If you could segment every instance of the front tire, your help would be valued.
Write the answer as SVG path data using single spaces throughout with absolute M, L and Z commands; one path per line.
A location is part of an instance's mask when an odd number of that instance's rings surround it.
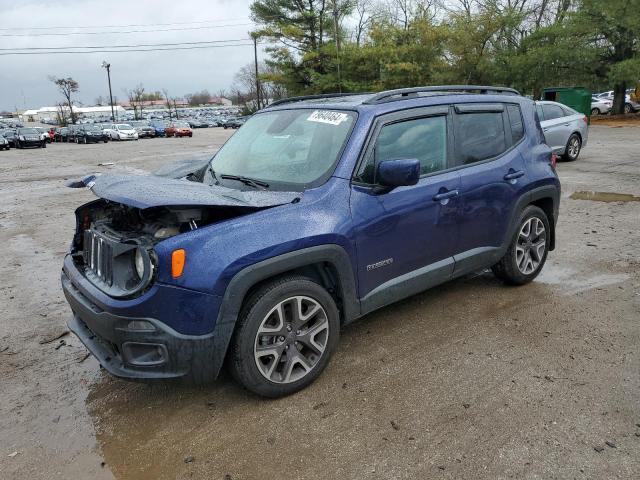
M 596 116 L 600 114 L 600 110 L 597 108 L 593 108 L 591 111 L 591 115 L 594 116 Z
M 334 300 L 324 288 L 307 277 L 299 276 L 285 276 L 267 283 L 254 292 L 244 303 L 231 344 L 229 365 L 233 377 L 248 390 L 262 396 L 274 398 L 289 395 L 306 387 L 316 379 L 326 366 L 339 338 L 339 313 Z
M 578 134 L 573 133 L 569 138 L 565 150 L 564 159 L 567 161 L 576 161 L 581 151 L 581 147 L 582 143 L 581 139 Z
M 624 113 L 627 114 L 632 113 L 632 109 L 633 111 L 631 104 L 627 103 L 625 103 L 624 108 Z
M 507 284 L 516 285 L 523 285 L 530 282 L 536 278 L 545 264 L 549 249 L 551 232 L 549 221 L 544 211 L 538 207 L 531 205 L 524 209 L 520 216 L 516 232 L 504 256 L 497 264 L 492 267 L 493 273 Z

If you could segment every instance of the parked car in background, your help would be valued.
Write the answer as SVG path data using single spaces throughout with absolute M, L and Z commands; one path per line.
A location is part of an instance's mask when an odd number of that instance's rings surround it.
M 135 121 L 130 123 L 134 128 L 138 134 L 138 138 L 152 138 L 156 137 L 156 132 L 155 128 L 150 125 L 148 121 Z
M 158 120 L 151 122 L 151 127 L 153 127 L 155 131 L 155 135 L 158 137 L 164 137 L 165 135 L 166 124 L 162 121 L 156 121 Z
M 10 149 L 10 145 L 7 139 L 2 135 L 0 135 L 0 150 L 8 150 Z
M 192 129 L 186 121 L 176 121 L 168 124 L 165 129 L 165 133 L 166 137 L 192 137 L 193 133 Z
M 247 116 L 243 116 L 245 117 L 232 118 L 225 121 L 222 126 L 226 129 L 230 128 L 234 129 L 238 129 L 239 128 L 246 122 L 249 117 Z
M 569 161 L 573 161 L 577 159 L 583 147 L 586 146 L 588 138 L 588 117 L 560 103 L 547 101 L 537 101 L 536 108 L 540 122 L 547 144 L 553 149 L 554 153 Z
M 612 101 L 604 98 L 600 98 L 593 96 L 591 104 L 591 115 L 599 115 L 608 113 L 611 109 L 612 105 Z
M 37 129 L 33 127 L 27 127 L 25 128 L 18 128 L 16 131 L 17 144 L 17 148 L 24 148 L 33 147 L 46 148 L 46 139 L 44 139 L 41 132 Z
M 55 142 L 66 142 L 68 141 L 69 129 L 68 127 L 58 127 L 60 128 L 56 128 L 54 139 Z
M 373 311 L 447 281 L 489 268 L 506 284 L 523 285 L 536 279 L 554 245 L 561 186 L 555 168 L 555 157 L 540 130 L 533 103 L 509 88 L 468 86 L 416 88 L 338 98 L 291 99 L 279 101 L 255 114 L 208 162 L 184 163 L 163 175 L 91 175 L 70 183 L 77 188 L 88 186 L 98 199 L 77 208 L 74 236 L 63 265 L 61 283 L 71 314 L 68 325 L 106 370 L 119 377 L 138 380 L 180 378 L 203 382 L 214 380 L 225 363 L 234 379 L 255 393 L 272 398 L 290 394 L 310 385 L 322 372 L 338 344 L 341 327 Z M 522 290 L 522 300 L 529 303 L 531 290 Z
M 14 129 L 6 129 L 1 131 L 0 130 L 0 135 L 2 135 L 8 142 L 11 148 L 17 148 L 17 141 L 16 130 Z
M 73 131 L 73 141 L 77 144 L 81 144 L 96 143 L 101 142 L 108 143 L 109 137 L 103 130 L 100 125 L 94 124 L 86 124 L 78 128 Z
M 51 143 L 51 139 L 50 139 L 48 131 L 45 128 L 41 127 L 32 127 L 34 128 L 40 133 L 42 140 L 46 142 L 47 143 Z
M 138 134 L 132 126 L 128 124 L 112 124 L 108 130 L 108 133 L 111 139 L 120 141 L 123 140 L 138 140 Z
M 626 89 L 625 96 L 624 113 L 631 113 L 635 112 L 640 111 L 640 102 L 636 101 L 631 97 L 631 93 L 634 92 L 634 89 Z M 607 91 L 609 92 L 604 92 L 597 95 L 598 98 L 611 101 L 613 105 L 614 95 L 614 91 Z
M 614 95 L 614 91 L 612 90 L 610 91 L 602 92 L 595 95 L 597 98 L 606 99 L 612 99 Z

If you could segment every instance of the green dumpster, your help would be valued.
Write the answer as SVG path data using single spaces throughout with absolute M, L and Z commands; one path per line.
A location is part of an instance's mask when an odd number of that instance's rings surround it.
M 581 87 L 554 87 L 543 89 L 542 100 L 554 101 L 565 105 L 583 114 L 588 117 L 591 115 L 591 93 L 588 89 Z

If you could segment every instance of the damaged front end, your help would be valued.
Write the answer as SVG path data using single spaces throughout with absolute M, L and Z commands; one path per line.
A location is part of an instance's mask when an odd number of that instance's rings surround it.
M 73 188 L 86 187 L 102 199 L 83 205 L 76 212 L 76 230 L 70 253 L 76 266 L 92 284 L 112 298 L 132 298 L 145 292 L 153 283 L 159 261 L 154 250 L 155 244 L 174 236 L 260 210 L 296 201 L 301 194 L 293 192 L 241 191 L 218 186 L 210 186 L 201 183 L 158 176 L 103 175 L 74 180 L 67 185 Z
M 218 185 L 210 186 L 194 181 L 157 176 L 100 175 L 72 181 L 68 185 L 75 188 L 88 187 L 99 198 L 76 209 L 76 228 L 69 254 L 65 258 L 61 279 L 63 290 L 73 312 L 68 327 L 112 375 L 129 379 L 190 378 L 198 382 L 215 379 L 223 363 L 230 332 L 227 324 L 218 325 L 216 320 L 222 298 L 215 293 L 160 280 L 172 264 L 172 254 L 158 245 L 165 240 L 197 230 L 215 235 L 215 225 L 265 209 L 293 202 L 300 197 L 300 193 L 232 190 Z
M 76 265 L 90 282 L 108 295 L 114 298 L 126 298 L 141 294 L 152 284 L 156 273 L 158 260 L 153 247 L 161 241 L 192 230 L 249 213 L 254 209 L 239 207 L 192 207 L 188 208 L 170 207 L 154 207 L 143 209 L 101 199 L 82 206 L 76 212 L 76 231 L 70 252 Z

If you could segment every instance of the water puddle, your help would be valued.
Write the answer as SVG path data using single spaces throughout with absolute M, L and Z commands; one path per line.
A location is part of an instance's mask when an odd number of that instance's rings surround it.
M 623 283 L 629 280 L 630 276 L 626 274 L 619 273 L 597 273 L 599 274 L 581 272 L 565 267 L 560 267 L 551 263 L 547 263 L 537 280 L 542 283 L 559 286 L 562 294 L 567 295 L 572 295 L 594 289 L 607 287 L 613 285 Z
M 611 192 L 577 191 L 570 195 L 570 199 L 581 200 L 586 200 L 604 202 L 629 202 L 640 201 L 640 196 L 635 196 L 630 194 L 626 194 Z

